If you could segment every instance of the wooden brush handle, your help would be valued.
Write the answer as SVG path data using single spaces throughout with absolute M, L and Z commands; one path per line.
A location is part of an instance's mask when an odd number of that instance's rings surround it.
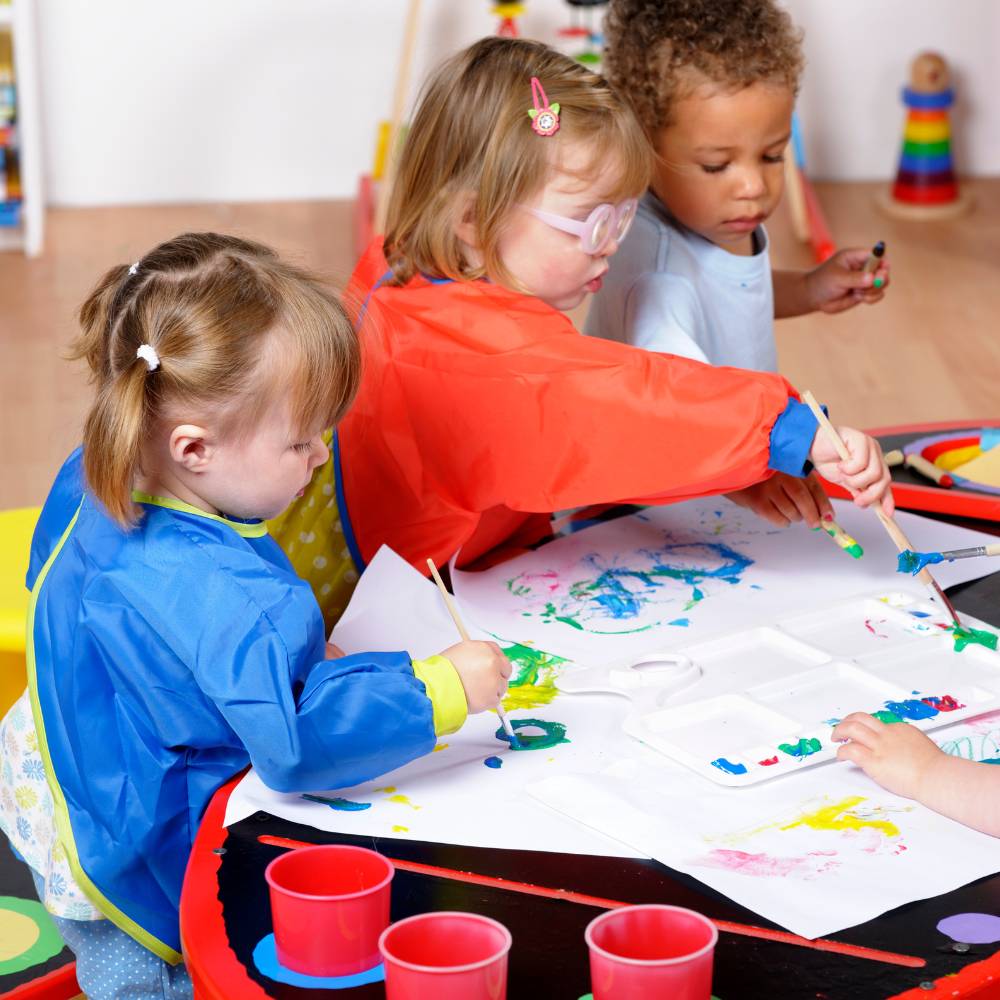
M 800 397 L 810 408 L 817 420 L 820 427 L 834 446 L 843 460 L 850 460 L 850 454 L 840 435 L 819 406 L 811 392 L 807 390 Z M 895 544 L 900 552 L 914 549 L 905 534 L 894 519 L 883 512 L 880 507 L 873 505 L 872 509 Z M 934 586 L 933 577 L 925 567 L 917 577 L 923 582 Z

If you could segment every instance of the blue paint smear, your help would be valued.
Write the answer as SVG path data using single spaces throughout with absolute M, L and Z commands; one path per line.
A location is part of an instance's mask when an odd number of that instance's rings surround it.
M 722 543 L 697 542 L 670 544 L 657 551 L 644 550 L 640 553 L 650 560 L 651 566 L 646 570 L 627 567 L 601 567 L 594 555 L 584 560 L 599 572 L 594 582 L 578 589 L 574 597 L 595 604 L 604 614 L 618 620 L 637 617 L 651 593 L 667 580 L 677 580 L 695 588 L 706 580 L 718 580 L 735 585 L 739 583 L 743 573 L 754 561 Z M 669 563 L 670 557 L 681 554 L 685 550 L 707 550 L 721 560 L 720 565 L 714 568 L 681 566 Z
M 286 968 L 280 964 L 277 957 L 274 937 L 273 933 L 268 935 L 258 943 L 253 952 L 253 960 L 259 971 L 268 978 L 277 982 L 305 988 L 338 990 L 348 989 L 384 981 L 385 977 L 384 965 L 380 963 L 371 969 L 355 974 L 337 977 L 315 977 Z
M 981 763 L 995 765 L 1000 765 L 1000 757 L 988 759 L 981 761 Z
M 679 618 L 668 622 L 668 625 L 684 627 L 690 626 L 690 619 L 686 618 Z
M 371 808 L 371 803 L 356 802 L 340 797 L 327 797 L 305 793 L 300 796 L 307 800 L 327 805 L 331 808 L 338 811 L 362 811 Z
M 734 764 L 725 758 L 719 758 L 712 761 L 711 764 L 728 774 L 737 775 L 745 774 L 747 770 L 746 766 L 742 763 Z
M 503 763 L 502 759 L 496 756 L 490 756 L 483 761 L 485 766 L 492 769 L 499 769 Z
M 926 618 L 931 617 L 930 613 L 918 611 L 910 611 L 909 614 L 914 617 L 919 618 Z
M 897 573 L 910 573 L 914 576 L 918 574 L 929 564 L 935 564 L 943 562 L 944 558 L 940 552 L 924 553 L 907 550 L 900 553 L 897 558 Z
M 912 699 L 901 702 L 891 701 L 884 702 L 886 709 L 903 718 L 913 720 L 932 718 L 939 714 L 938 709 L 921 700 Z
M 754 584 L 750 584 L 750 589 L 760 590 L 765 589 L 759 585 Z

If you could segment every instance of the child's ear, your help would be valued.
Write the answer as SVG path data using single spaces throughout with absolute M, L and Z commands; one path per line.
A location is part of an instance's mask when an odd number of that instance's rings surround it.
M 209 442 L 207 430 L 202 426 L 186 424 L 174 427 L 170 434 L 168 447 L 171 459 L 186 470 L 195 473 L 203 472 L 210 462 L 214 453 L 214 445 Z
M 475 218 L 475 194 L 471 191 L 464 191 L 459 197 L 453 227 L 454 235 L 470 249 L 477 250 L 479 246 L 479 236 Z

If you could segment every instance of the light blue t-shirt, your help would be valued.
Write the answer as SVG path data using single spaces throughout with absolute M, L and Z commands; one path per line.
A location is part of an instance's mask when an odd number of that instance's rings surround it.
M 751 257 L 732 254 L 680 225 L 651 191 L 642 197 L 631 232 L 613 257 L 601 290 L 593 297 L 584 332 L 647 349 L 679 355 L 713 364 L 776 372 L 777 358 L 773 329 L 774 311 L 772 279 L 766 231 L 762 225 L 753 232 L 755 252 Z

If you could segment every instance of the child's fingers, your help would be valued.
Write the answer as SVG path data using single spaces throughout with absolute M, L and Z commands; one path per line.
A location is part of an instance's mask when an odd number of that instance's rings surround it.
M 890 485 L 882 497 L 881 502 L 882 510 L 885 515 L 889 517 L 893 516 L 895 512 L 895 508 L 894 497 Z
M 788 501 L 794 505 L 794 521 L 804 520 L 811 527 L 818 527 L 820 522 L 820 510 L 806 480 L 792 478 L 783 484 L 785 494 Z
M 806 487 L 809 491 L 813 499 L 819 516 L 821 520 L 833 519 L 833 512 L 832 505 L 821 484 L 818 477 L 814 474 L 810 474 L 805 480 Z
M 864 767 L 871 761 L 874 755 L 871 749 L 858 742 L 850 742 L 840 747 L 837 752 L 837 759 L 851 762 L 859 766 Z
M 863 267 L 869 256 L 870 250 L 863 248 L 846 248 L 841 250 L 835 255 L 838 260 L 846 268 L 853 271 L 860 271 Z
M 872 448 L 869 440 L 866 435 L 852 428 L 840 427 L 836 429 L 847 447 L 849 458 L 841 460 L 839 467 L 842 474 L 847 478 L 860 474 L 868 465 Z
M 774 506 L 787 523 L 793 523 L 802 520 L 803 514 L 801 513 L 800 500 L 795 492 L 799 484 L 798 480 L 793 479 L 776 489 L 771 499 Z
M 886 724 L 869 713 L 858 711 L 851 713 L 847 716 L 839 723 L 837 729 L 846 724 L 857 724 L 876 732 L 881 732 L 886 728 Z

